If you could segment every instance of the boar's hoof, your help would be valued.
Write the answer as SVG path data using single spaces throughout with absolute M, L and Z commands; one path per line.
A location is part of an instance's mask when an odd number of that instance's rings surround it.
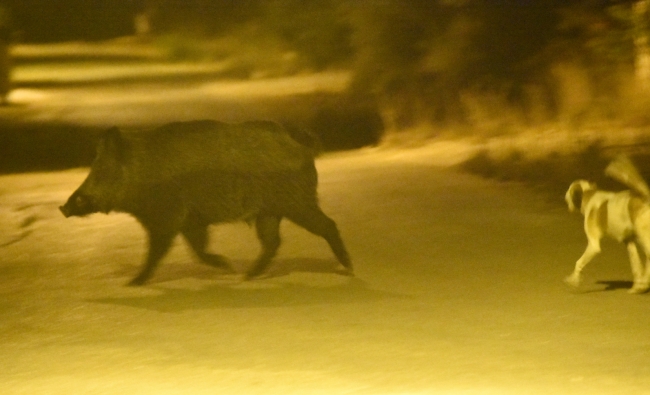
M 251 271 L 250 272 L 246 272 L 243 277 L 243 280 L 246 281 L 251 280 L 257 278 L 258 278 L 265 272 Z
M 137 276 L 128 283 L 126 284 L 129 286 L 140 286 L 144 284 L 147 280 L 147 277 L 139 276 Z
M 232 273 L 236 272 L 229 262 L 226 258 L 220 255 L 212 254 L 206 254 L 202 258 L 202 262 L 216 269 L 221 269 L 227 272 Z

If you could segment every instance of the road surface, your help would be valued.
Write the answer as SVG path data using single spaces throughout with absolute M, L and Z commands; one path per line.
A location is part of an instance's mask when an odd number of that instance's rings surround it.
M 282 225 L 283 244 L 266 277 L 248 282 L 197 263 L 179 239 L 149 284 L 138 289 L 124 286 L 137 272 L 145 251 L 143 231 L 131 217 L 119 214 L 67 220 L 56 210 L 84 178 L 87 170 L 0 176 L 0 386 L 3 394 L 584 394 L 650 394 L 650 321 L 648 296 L 627 295 L 631 275 L 623 247 L 610 242 L 586 270 L 586 283 L 581 292 L 572 292 L 561 282 L 586 245 L 579 217 L 517 185 L 498 184 L 452 170 L 424 151 L 365 150 L 326 155 L 318 160 L 322 207 L 338 224 L 355 264 L 355 279 L 333 274 L 337 263 L 324 241 L 289 223 Z M 243 271 L 259 252 L 253 229 L 242 223 L 212 228 L 210 248 L 229 257 L 236 269 Z

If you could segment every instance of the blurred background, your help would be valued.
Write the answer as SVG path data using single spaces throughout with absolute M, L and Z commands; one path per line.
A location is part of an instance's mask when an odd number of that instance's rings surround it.
M 0 16 L 2 42 L 7 52 L 2 61 L 8 81 L 0 85 L 10 105 L 0 109 L 0 124 L 4 124 L 1 168 L 6 169 L 61 163 L 61 167 L 88 163 L 95 131 L 109 125 L 141 127 L 184 118 L 217 118 L 228 121 L 263 118 L 295 122 L 319 134 L 327 149 L 347 149 L 380 144 L 419 144 L 432 138 L 472 138 L 474 142 L 495 141 L 525 135 L 515 150 L 539 152 L 540 139 L 552 142 L 548 151 L 557 151 L 580 142 L 614 145 L 645 144 L 649 124 L 650 83 L 649 2 L 645 0 L 367 0 L 240 0 L 3 0 Z M 26 135 L 66 148 L 55 153 L 38 151 Z M 19 130 L 18 138 L 8 130 Z
M 569 216 L 563 198 L 569 183 L 579 177 L 601 182 L 607 161 L 618 151 L 630 153 L 647 181 L 650 177 L 650 0 L 0 0 L 0 227 L 0 386 L 5 394 L 444 394 L 647 394 L 650 387 L 648 298 L 626 295 L 632 285 L 625 247 L 603 244 L 603 254 L 587 269 L 583 288 L 570 293 L 562 282 L 586 246 L 580 215 Z M 250 282 L 197 263 L 178 239 L 148 287 L 124 287 L 137 271 L 146 247 L 146 233 L 128 214 L 66 220 L 58 209 L 83 180 L 94 156 L 96 136 L 111 126 L 137 130 L 170 122 L 210 118 L 228 122 L 262 119 L 293 123 L 317 133 L 327 153 L 318 158 L 320 205 L 336 222 L 353 258 L 357 278 L 334 275 L 335 261 L 323 240 L 284 220 L 282 252 L 270 267 L 268 278 Z M 212 228 L 210 252 L 225 254 L 241 272 L 252 263 L 258 250 L 253 229 L 241 224 Z M 500 184 L 458 171 L 457 164 L 470 173 L 500 180 L 528 181 L 549 195 L 513 184 Z

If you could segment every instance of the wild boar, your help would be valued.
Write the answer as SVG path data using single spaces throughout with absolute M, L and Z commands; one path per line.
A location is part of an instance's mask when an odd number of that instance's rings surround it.
M 263 273 L 280 246 L 279 224 L 285 218 L 325 239 L 348 274 L 352 274 L 351 262 L 336 225 L 320 208 L 317 199 L 317 174 L 314 162 L 313 140 L 307 135 L 271 122 L 250 122 L 235 124 L 206 120 L 173 123 L 147 131 L 125 133 L 115 127 L 108 130 L 100 137 L 96 155 L 87 178 L 60 209 L 65 216 L 84 216 L 94 213 L 124 212 L 133 215 L 147 231 L 149 243 L 148 253 L 142 271 L 128 284 L 141 285 L 151 277 L 157 265 L 169 249 L 176 235 L 181 234 L 202 262 L 217 267 L 230 268 L 223 257 L 206 252 L 209 225 L 237 221 L 254 222 L 262 248 L 260 254 L 245 276 L 251 278 Z

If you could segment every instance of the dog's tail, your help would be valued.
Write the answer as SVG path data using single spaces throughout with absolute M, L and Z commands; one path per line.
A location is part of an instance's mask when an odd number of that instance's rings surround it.
M 571 183 L 565 195 L 565 201 L 567 202 L 568 208 L 570 212 L 575 212 L 579 205 L 581 208 L 583 196 L 586 191 L 595 189 L 595 185 L 586 180 L 582 180 L 577 180 Z
M 612 160 L 605 170 L 605 174 L 615 179 L 628 187 L 635 192 L 639 194 L 647 200 L 650 200 L 650 189 L 645 181 L 629 158 L 629 157 L 623 154 Z

